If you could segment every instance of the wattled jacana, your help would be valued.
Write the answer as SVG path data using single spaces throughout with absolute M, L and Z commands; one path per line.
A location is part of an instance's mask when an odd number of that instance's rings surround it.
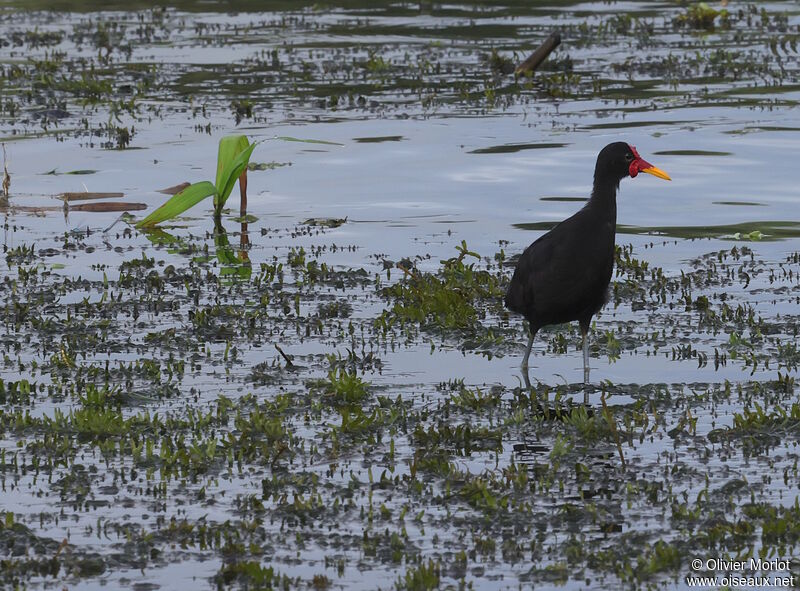
M 522 314 L 529 322 L 530 333 L 522 368 L 527 371 L 532 344 L 537 331 L 544 326 L 578 320 L 583 337 L 584 382 L 588 384 L 589 374 L 588 345 L 587 335 L 592 317 L 605 304 L 614 262 L 616 219 L 616 194 L 621 180 L 627 176 L 636 177 L 640 171 L 671 181 L 666 173 L 642 159 L 634 147 L 624 142 L 616 142 L 608 145 L 599 153 L 595 169 L 593 190 L 589 201 L 582 209 L 533 242 L 520 257 L 505 297 L 505 305 L 509 310 Z

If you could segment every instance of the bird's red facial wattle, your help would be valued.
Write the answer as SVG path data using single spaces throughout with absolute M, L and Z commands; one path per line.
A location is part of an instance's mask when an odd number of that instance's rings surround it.
M 639 172 L 644 172 L 665 180 L 671 180 L 670 176 L 665 172 L 644 160 L 633 146 L 629 146 L 634 157 L 629 166 L 629 174 L 633 179 L 637 176 Z

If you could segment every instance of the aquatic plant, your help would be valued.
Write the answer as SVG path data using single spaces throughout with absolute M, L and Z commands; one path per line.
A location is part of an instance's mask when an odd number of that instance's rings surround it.
M 575 364 L 575 330 L 553 329 L 538 350 L 535 388 L 523 387 L 510 366 L 521 328 L 499 309 L 509 268 L 503 248 L 518 253 L 516 231 L 478 259 L 448 246 L 483 230 L 462 222 L 409 231 L 407 253 L 387 243 L 377 250 L 359 229 L 334 208 L 251 228 L 249 251 L 246 223 L 169 235 L 157 226 L 141 236 L 127 228 L 101 233 L 75 216 L 67 233 L 39 231 L 37 218 L 8 211 L 0 281 L 3 347 L 0 377 L 0 486 L 38 499 L 0 510 L 0 588 L 42 588 L 68 579 L 89 585 L 144 571 L 155 584 L 188 573 L 193 587 L 215 589 L 333 589 L 371 580 L 376 588 L 418 589 L 481 586 L 640 588 L 682 586 L 690 556 L 795 556 L 800 533 L 797 411 L 797 287 L 800 225 L 790 221 L 625 229 L 641 236 L 618 252 L 613 306 L 598 320 L 594 356 L 621 355 L 587 408 L 573 403 L 584 391 L 555 373 Z M 42 57 L 2 64 L 0 119 L 9 139 L 28 132 L 99 149 L 152 134 L 159 121 L 186 134 L 206 134 L 233 118 L 231 100 L 253 100 L 253 126 L 267 125 L 266 112 L 287 110 L 287 130 L 304 124 L 309 113 L 337 103 L 342 117 L 395 117 L 481 113 L 487 105 L 527 113 L 534 132 L 551 119 L 548 95 L 605 96 L 620 106 L 592 128 L 593 114 L 582 117 L 585 128 L 617 133 L 641 122 L 665 131 L 667 122 L 654 115 L 663 106 L 745 113 L 730 133 L 775 137 L 793 134 L 788 120 L 772 127 L 750 124 L 752 109 L 791 112 L 791 78 L 799 66 L 782 44 L 793 42 L 774 14 L 764 26 L 755 7 L 736 7 L 736 31 L 717 36 L 670 23 L 688 4 L 670 3 L 644 13 L 599 16 L 565 8 L 558 20 L 576 53 L 572 70 L 551 57 L 534 80 L 495 81 L 477 55 L 482 46 L 507 48 L 519 28 L 490 11 L 470 11 L 476 27 L 456 20 L 427 43 L 389 43 L 376 34 L 352 51 L 322 42 L 310 54 L 280 41 L 309 26 L 305 19 L 277 18 L 258 37 L 277 40 L 234 65 L 125 62 L 125 51 L 194 47 L 240 37 L 246 14 L 232 21 L 159 9 L 135 11 L 135 28 L 123 14 L 52 21 L 44 33 L 16 20 L 4 50 Z M 112 178 L 103 162 L 92 159 L 58 164 L 61 175 L 39 179 L 60 192 Z M 475 147 L 476 160 L 560 145 L 537 142 Z M 685 149 L 664 156 L 701 158 L 725 171 L 732 153 Z M 419 134 L 352 139 L 359 144 L 391 142 L 390 148 L 415 147 Z M 302 158 L 329 159 L 298 144 L 281 176 L 305 170 Z M 713 205 L 754 205 L 767 197 L 722 191 Z M 317 6 L 337 36 L 354 17 Z M 438 15 L 424 10 L 403 29 L 418 42 L 417 17 L 424 28 Z M 252 154 L 249 177 L 279 164 Z M 575 113 L 552 114 L 557 141 Z M 598 70 L 592 47 L 619 49 Z M 385 12 L 406 18 L 407 6 L 392 4 Z M 487 43 L 466 45 L 455 40 L 479 34 Z M 42 0 L 11 3 L 48 8 Z M 637 108 L 653 102 L 654 118 Z M 485 363 L 483 353 L 507 358 Z M 361 67 L 370 54 L 374 70 Z
M 319 386 L 324 393 L 327 400 L 334 404 L 356 404 L 364 400 L 368 395 L 368 384 L 355 374 L 341 368 L 332 370 L 328 374 L 328 379 L 319 381 L 315 386 Z
M 683 26 L 694 29 L 711 30 L 715 29 L 715 20 L 720 15 L 724 20 L 728 14 L 727 10 L 718 11 L 710 6 L 705 2 L 701 2 L 689 6 L 684 13 L 677 16 L 674 20 L 674 24 L 679 27 Z
M 411 567 L 406 571 L 405 575 L 396 581 L 395 588 L 399 590 L 416 591 L 428 591 L 439 587 L 441 572 L 441 565 L 429 559 L 427 563 L 422 562 L 417 568 Z
M 394 303 L 392 307 L 384 311 L 376 321 L 379 326 L 387 328 L 396 325 L 403 326 L 416 323 L 426 327 L 444 330 L 475 329 L 485 312 L 484 307 L 499 300 L 503 293 L 500 276 L 483 269 L 476 268 L 475 263 L 465 263 L 465 258 L 470 257 L 479 261 L 481 256 L 468 250 L 466 243 L 462 241 L 461 245 L 456 247 L 458 256 L 441 262 L 440 270 L 436 273 L 421 272 L 414 267 L 408 268 L 401 263 L 397 265 L 404 274 L 403 279 L 392 285 L 382 289 L 382 295 Z
M 218 219 L 235 183 L 239 180 L 242 203 L 242 214 L 246 208 L 247 168 L 252 153 L 257 143 L 250 143 L 245 135 L 231 135 L 220 138 L 218 153 L 216 182 L 202 181 L 190 185 L 172 197 L 160 207 L 136 224 L 136 228 L 148 228 L 178 216 L 209 196 L 214 196 L 214 216 Z

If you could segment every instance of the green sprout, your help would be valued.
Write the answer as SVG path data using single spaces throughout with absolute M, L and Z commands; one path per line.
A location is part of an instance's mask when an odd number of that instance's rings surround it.
M 219 220 L 225 204 L 233 189 L 234 184 L 239 181 L 241 198 L 240 215 L 244 220 L 247 206 L 247 173 L 252 152 L 259 142 L 251 144 L 245 135 L 231 135 L 220 138 L 218 153 L 216 182 L 204 181 L 192 184 L 173 196 L 164 204 L 136 224 L 137 229 L 150 229 L 162 222 L 175 218 L 209 196 L 214 196 L 214 220 Z M 285 136 L 274 136 L 274 140 L 339 146 L 343 145 L 336 142 L 312 139 L 303 139 Z M 261 169 L 257 166 L 253 169 Z
M 176 217 L 209 196 L 214 196 L 215 219 L 219 219 L 223 208 L 238 178 L 240 185 L 242 216 L 246 207 L 247 167 L 252 153 L 257 143 L 250 143 L 245 135 L 231 135 L 220 138 L 218 154 L 216 183 L 205 181 L 192 184 L 173 196 L 168 201 L 136 224 L 136 228 L 148 228 Z

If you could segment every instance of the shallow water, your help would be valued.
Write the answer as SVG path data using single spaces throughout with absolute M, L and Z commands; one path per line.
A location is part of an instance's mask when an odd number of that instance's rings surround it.
M 10 400 L 2 411 L 3 495 L 6 584 L 45 588 L 55 580 L 74 589 L 279 586 L 260 570 L 272 565 L 286 587 L 422 589 L 470 584 L 479 589 L 522 588 L 685 587 L 691 558 L 764 551 L 785 559 L 797 554 L 797 536 L 769 534 L 776 521 L 755 514 L 755 505 L 773 508 L 795 530 L 797 416 L 793 415 L 798 284 L 797 148 L 800 11 L 794 3 L 730 4 L 731 26 L 708 30 L 674 25 L 687 10 L 671 3 L 549 3 L 547 9 L 520 2 L 437 4 L 346 3 L 343 9 L 304 3 L 177 3 L 166 12 L 143 3 L 0 2 L 1 131 L 13 184 L 3 230 L 4 382 L 35 381 L 43 390 Z M 576 326 L 550 328 L 537 338 L 531 370 L 534 392 L 526 390 L 518 366 L 526 338 L 519 318 L 505 318 L 495 299 L 475 300 L 481 317 L 466 330 L 399 322 L 383 333 L 374 322 L 395 303 L 379 289 L 405 279 L 396 262 L 408 256 L 420 273 L 438 273 L 463 241 L 483 258 L 475 264 L 508 279 L 493 257 L 518 253 L 541 233 L 579 208 L 590 190 L 595 156 L 606 143 L 625 140 L 674 178 L 671 184 L 645 175 L 623 181 L 618 198 L 618 241 L 650 268 L 638 275 L 633 264 L 619 266 L 617 295 L 597 318 L 592 337 L 591 409 L 602 418 L 604 390 L 617 428 L 554 417 L 561 400 L 582 400 L 580 339 Z M 73 191 L 119 191 L 152 209 L 167 198 L 158 189 L 213 177 L 217 142 L 226 133 L 243 133 L 261 142 L 252 161 L 286 165 L 249 173 L 248 267 L 223 264 L 207 201 L 167 226 L 167 244 L 132 229 L 114 213 L 64 212 L 57 194 Z M 485 59 L 493 51 L 519 62 L 554 28 L 563 42 L 531 83 L 494 73 Z M 367 382 L 367 397 L 343 405 L 323 382 L 340 366 Z M 170 427 L 82 423 L 73 413 L 100 409 L 145 422 L 145 413 L 179 421 Z M 236 257 L 242 233 L 234 190 L 223 225 Z M 476 434 L 471 445 L 445 429 L 460 425 L 497 430 L 500 444 Z M 469 392 L 498 393 L 497 402 L 463 402 L 459 379 Z M 306 264 L 313 259 L 339 274 L 314 279 Z M 345 428 L 346 416 L 363 411 L 377 422 Z M 308 226 L 309 218 L 347 218 L 339 228 Z M 32 560 L 53 557 L 61 570 L 46 576 Z M 86 400 L 87 383 L 111 393 L 99 403 Z M 343 317 L 325 316 L 321 304 L 351 305 Z M 252 416 L 262 413 L 283 426 L 279 437 Z M 212 440 L 212 451 L 169 455 Z M 218 416 L 196 426 L 191 410 Z M 232 399 L 231 417 L 220 411 L 220 395 Z M 283 264 L 283 281 L 260 265 Z M 742 420 L 757 405 L 772 416 Z M 153 457 L 131 450 L 149 438 Z M 338 145 L 284 141 L 284 136 L 333 142 Z M 438 566 L 428 579 L 419 574 L 430 559 Z M 302 247 L 306 260 L 293 266 L 293 250 Z M 252 270 L 244 282 L 229 279 L 238 270 Z M 39 551 L 34 536 L 56 542 Z M 294 361 L 288 368 L 276 345 Z

